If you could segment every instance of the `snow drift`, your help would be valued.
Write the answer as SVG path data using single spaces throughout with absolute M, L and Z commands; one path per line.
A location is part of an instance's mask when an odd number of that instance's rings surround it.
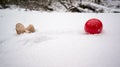
M 120 14 L 112 14 L 105 13 L 107 14 L 85 13 L 82 14 L 78 13 L 40 13 L 36 11 L 31 11 L 15 10 L 6 9 L 4 10 L 0 10 L 0 67 L 119 67 L 120 65 L 120 40 L 120 30 L 120 26 L 119 20 Z M 103 23 L 103 30 L 101 34 L 90 35 L 85 33 L 84 30 L 84 25 L 86 21 L 91 18 L 96 18 L 100 19 Z M 27 34 L 27 33 L 21 35 L 17 35 L 15 29 L 15 24 L 19 22 L 20 22 L 26 26 L 29 24 L 33 24 L 35 26 L 36 32 L 31 34 Z

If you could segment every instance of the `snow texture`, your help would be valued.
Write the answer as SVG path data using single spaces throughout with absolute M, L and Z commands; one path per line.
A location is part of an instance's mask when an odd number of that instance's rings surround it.
M 119 20 L 120 14 L 118 13 L 119 14 L 113 13 L 100 13 L 102 14 L 96 13 L 58 13 L 52 12 L 54 13 L 48 13 L 44 12 L 42 13 L 35 11 L 25 11 L 21 9 L 20 10 L 16 9 L 6 9 L 4 10 L 0 10 L 0 67 L 120 67 L 120 29 L 120 18 Z M 92 35 L 84 33 L 84 25 L 87 20 L 91 19 L 92 18 L 97 18 L 101 20 L 103 24 L 103 30 L 101 34 L 96 34 Z M 36 31 L 37 32 L 29 34 L 25 33 L 26 34 L 17 35 L 15 29 L 15 24 L 19 22 L 27 26 L 32 23 L 35 27 Z

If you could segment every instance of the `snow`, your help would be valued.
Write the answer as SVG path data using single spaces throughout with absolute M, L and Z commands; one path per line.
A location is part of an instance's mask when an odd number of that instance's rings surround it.
M 115 7 L 120 5 L 120 0 L 106 0 L 105 2 L 104 0 L 104 5 L 111 8 L 117 8 Z
M 17 10 L 19 9 L 3 9 L 5 10 L 0 10 L 0 67 L 119 67 L 120 65 L 120 44 L 119 46 L 120 40 L 120 35 L 119 37 L 120 31 L 120 22 L 119 24 L 120 18 L 119 20 L 120 14 L 118 13 L 68 13 L 62 13 L 52 12 L 50 13 L 34 11 L 24 11 L 23 9 Z M 103 32 L 100 34 L 91 35 L 84 32 L 84 25 L 86 21 L 91 18 L 96 18 L 100 19 L 103 23 Z M 19 35 L 17 35 L 15 30 L 15 26 L 18 22 L 22 23 L 26 26 L 30 25 L 28 24 L 32 24 L 35 26 L 36 32 L 31 34 L 27 34 L 27 33 Z
M 114 3 L 114 8 L 110 7 L 109 8 L 105 6 L 96 4 L 91 2 L 92 3 L 88 2 L 82 2 L 82 6 L 83 5 L 89 6 L 94 9 L 98 12 L 103 11 L 103 13 L 120 13 L 120 9 L 116 9 L 115 7 L 116 7 Z M 90 12 L 89 8 L 86 12 L 86 13 L 90 13 L 89 10 Z M 108 2 L 107 1 L 107 3 L 108 3 Z M 115 3 L 116 3 L 116 2 L 115 1 Z

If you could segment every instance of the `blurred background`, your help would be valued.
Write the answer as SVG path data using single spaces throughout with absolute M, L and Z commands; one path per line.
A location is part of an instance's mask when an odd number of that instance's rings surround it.
M 57 11 L 60 12 L 58 11 L 68 12 L 72 12 L 87 13 L 107 13 L 105 12 L 109 13 L 107 12 L 114 13 L 120 13 L 120 0 L 0 0 L 0 9 L 13 8 L 21 8 L 25 9 L 25 11 L 29 10 L 42 11 L 48 11 L 46 12 L 51 11 L 49 12 L 53 11 Z

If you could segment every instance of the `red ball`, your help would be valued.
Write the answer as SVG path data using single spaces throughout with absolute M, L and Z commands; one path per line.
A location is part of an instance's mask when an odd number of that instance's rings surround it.
M 94 18 L 89 20 L 88 20 L 85 25 L 84 29 L 86 30 L 84 31 L 90 34 L 97 34 L 101 33 L 103 26 L 102 22 L 98 19 Z

